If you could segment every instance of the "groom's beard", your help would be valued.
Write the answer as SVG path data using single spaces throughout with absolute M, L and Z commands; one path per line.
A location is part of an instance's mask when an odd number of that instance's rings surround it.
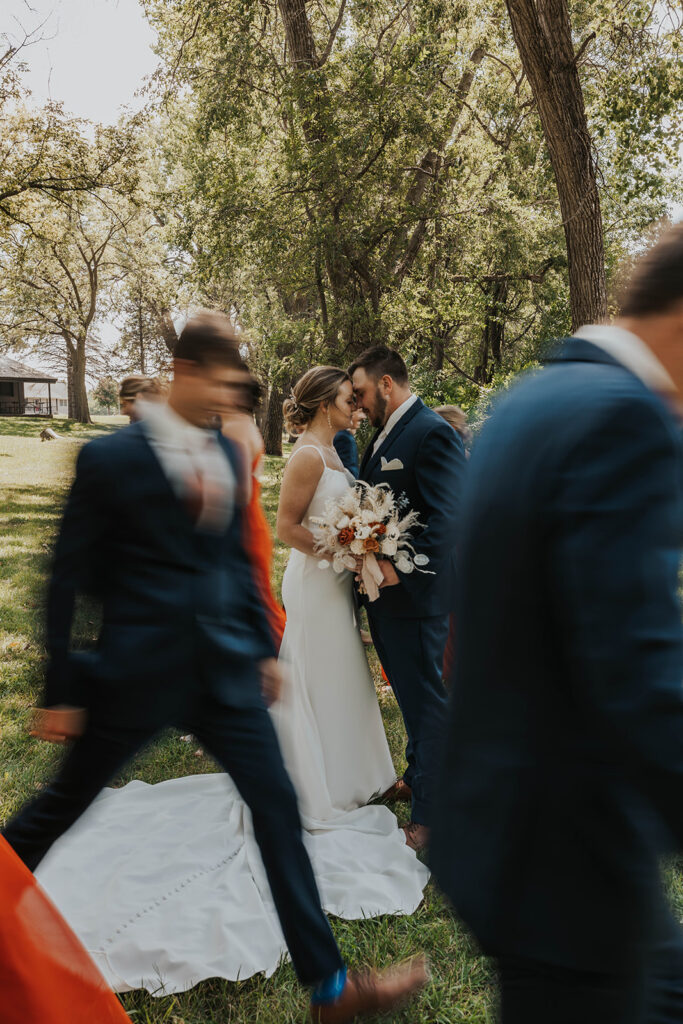
M 375 392 L 375 400 L 373 412 L 371 418 L 372 425 L 377 429 L 383 428 L 386 421 L 386 412 L 388 401 L 386 397 L 382 395 L 378 386 Z

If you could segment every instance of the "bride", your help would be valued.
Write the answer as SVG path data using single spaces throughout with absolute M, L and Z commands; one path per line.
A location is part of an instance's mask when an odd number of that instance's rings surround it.
M 392 785 L 395 775 L 370 674 L 354 618 L 351 575 L 319 569 L 308 518 L 323 511 L 326 502 L 352 484 L 332 450 L 333 433 L 349 424 L 353 401 L 350 380 L 341 370 L 322 367 L 307 371 L 284 406 L 288 424 L 302 431 L 284 475 L 278 519 L 279 535 L 293 547 L 282 586 L 287 620 L 280 656 L 288 675 L 280 703 L 272 710 L 286 763 L 299 797 L 305 841 L 326 912 L 347 919 L 415 912 L 430 874 L 409 848 L 393 814 L 384 806 L 365 804 Z M 117 992 L 143 987 L 156 996 L 186 990 L 206 978 L 244 979 L 258 972 L 273 973 L 287 953 L 254 836 L 249 812 L 228 775 L 214 773 L 173 779 L 152 786 L 136 780 L 119 789 L 105 789 L 89 810 L 49 851 L 36 875 Z
M 285 686 L 274 715 L 285 762 L 299 797 L 304 824 L 332 820 L 338 815 L 363 805 L 395 784 L 396 778 L 371 677 L 355 617 L 351 573 L 321 570 L 309 519 L 324 513 L 327 502 L 344 494 L 356 481 L 344 468 L 332 443 L 337 431 L 349 428 L 355 406 L 351 382 L 345 372 L 331 366 L 312 367 L 299 381 L 284 406 L 286 429 L 299 435 L 283 477 L 277 520 L 278 537 L 292 549 L 281 587 L 287 620 L 280 656 L 290 686 Z

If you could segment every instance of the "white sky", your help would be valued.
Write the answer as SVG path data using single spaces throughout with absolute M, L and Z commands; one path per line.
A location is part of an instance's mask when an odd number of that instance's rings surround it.
M 21 28 L 29 32 L 45 22 L 40 34 L 42 39 L 24 50 L 22 56 L 29 69 L 25 79 L 38 106 L 48 98 L 63 102 L 67 111 L 77 116 L 109 125 L 117 120 L 123 106 L 138 110 L 143 104 L 143 99 L 134 95 L 157 64 L 151 49 L 155 37 L 144 17 L 138 0 L 0 0 L 0 30 L 15 40 L 23 35 Z
M 155 36 L 145 19 L 138 0 L 0 0 L 0 31 L 15 41 L 45 23 L 38 35 L 38 41 L 24 49 L 21 56 L 28 69 L 24 81 L 31 90 L 33 102 L 39 107 L 48 99 L 63 102 L 66 110 L 77 117 L 105 124 L 116 123 L 124 106 L 135 111 L 143 105 L 145 99 L 135 94 L 143 85 L 145 77 L 154 71 L 157 61 L 151 49 Z M 105 321 L 99 324 L 97 332 L 106 349 L 118 339 L 116 324 Z M 38 368 L 42 360 L 36 354 L 27 361 Z

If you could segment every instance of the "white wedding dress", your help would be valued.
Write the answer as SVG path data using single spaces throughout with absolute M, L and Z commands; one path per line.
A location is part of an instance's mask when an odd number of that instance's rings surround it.
M 273 973 L 287 952 L 246 807 L 228 775 L 215 773 L 174 779 L 151 786 L 137 780 L 118 790 L 105 789 L 85 815 L 52 847 L 36 875 L 117 992 L 143 987 L 156 996 L 186 990 L 206 978 L 244 979 L 258 972 Z M 285 760 L 299 797 L 306 844 L 326 912 L 346 919 L 414 913 L 430 874 L 408 847 L 393 815 L 385 806 L 363 806 L 372 796 L 389 788 L 395 777 L 372 681 L 354 617 L 350 575 L 320 569 L 316 560 L 293 550 L 282 583 L 287 622 L 281 653 L 286 678 L 283 696 L 273 713 Z M 350 485 L 345 473 L 325 468 L 307 515 L 322 514 L 326 501 Z

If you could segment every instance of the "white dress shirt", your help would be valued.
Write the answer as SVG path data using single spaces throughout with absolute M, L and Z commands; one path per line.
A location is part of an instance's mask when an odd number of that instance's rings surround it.
M 151 446 L 178 499 L 185 503 L 195 491 L 201 491 L 201 509 L 196 524 L 197 529 L 220 533 L 228 524 L 232 516 L 235 498 L 236 482 L 230 463 L 213 433 L 189 423 L 165 403 L 138 400 L 137 404 L 141 413 L 142 425 Z
M 587 341 L 601 348 L 643 381 L 650 390 L 660 393 L 675 393 L 677 389 L 671 377 L 652 351 L 638 336 L 623 328 L 610 324 L 584 325 L 573 336 Z
M 373 447 L 373 456 L 377 452 L 388 436 L 396 424 L 401 418 L 418 399 L 417 395 L 411 394 L 404 402 L 399 405 L 389 417 L 384 427 L 378 436 Z

